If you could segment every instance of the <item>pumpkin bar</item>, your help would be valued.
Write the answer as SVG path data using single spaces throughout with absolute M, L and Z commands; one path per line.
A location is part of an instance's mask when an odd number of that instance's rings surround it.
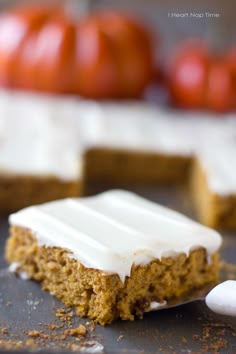
M 74 129 L 73 125 L 69 125 L 66 119 L 57 119 L 57 114 L 54 110 L 54 100 L 49 98 L 5 93 L 0 95 L 0 206 L 0 212 L 7 213 L 18 210 L 26 206 L 40 203 L 61 198 L 78 196 L 81 192 L 82 186 L 82 176 L 81 178 L 82 162 L 80 155 L 79 157 L 77 146 L 79 139 L 74 139 L 72 134 Z
M 195 207 L 198 215 L 201 222 L 211 227 L 222 229 L 232 230 L 236 230 L 236 187 L 235 182 L 236 160 L 235 154 L 236 144 L 232 139 L 231 142 L 223 146 L 215 145 L 213 149 L 209 147 L 199 154 L 199 158 L 195 160 L 192 171 L 191 183 L 192 195 Z
M 84 174 L 87 184 L 93 184 L 104 183 L 115 185 L 127 185 L 127 183 L 136 183 L 155 184 L 160 183 L 165 185 L 172 184 L 183 184 L 189 175 L 191 164 L 191 158 L 188 156 L 183 156 L 175 154 L 165 154 L 154 152 L 148 152 L 136 150 L 129 150 L 125 148 L 99 147 L 90 147 L 85 153 L 84 166 Z
M 60 198 L 79 196 L 82 188 L 82 184 L 80 180 L 74 180 L 68 181 L 62 180 L 56 176 L 16 175 L 10 175 L 5 173 L 0 176 L 0 213 L 3 214 L 18 210 L 31 204 L 38 204 Z
M 26 208 L 10 216 L 10 237 L 7 242 L 6 253 L 7 262 L 14 264 L 18 272 L 26 272 L 29 277 L 42 283 L 43 288 L 61 299 L 66 305 L 75 307 L 79 316 L 86 316 L 103 325 L 110 324 L 114 319 L 131 320 L 143 316 L 144 312 L 182 298 L 191 292 L 210 286 L 218 281 L 219 266 L 217 253 L 221 243 L 221 237 L 217 232 L 207 228 L 174 211 L 154 203 L 128 191 L 112 190 L 92 197 L 65 199 Z

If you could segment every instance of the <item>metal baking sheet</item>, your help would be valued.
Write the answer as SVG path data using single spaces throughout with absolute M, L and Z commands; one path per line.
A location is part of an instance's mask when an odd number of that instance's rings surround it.
M 71 344 L 71 348 L 77 351 L 90 352 L 88 348 L 92 345 L 91 352 L 96 352 L 93 346 L 95 342 L 101 345 L 96 347 L 99 352 L 112 353 L 146 353 L 169 352 L 187 353 L 192 352 L 236 352 L 236 319 L 217 315 L 208 310 L 203 301 L 198 301 L 174 308 L 145 314 L 143 320 L 137 320 L 133 322 L 118 321 L 107 327 L 96 325 L 93 331 L 90 330 L 92 324 L 88 325 L 87 320 L 72 316 L 71 323 L 61 321 L 56 315 L 57 308 L 66 307 L 47 292 L 42 291 L 39 284 L 33 281 L 23 280 L 8 271 L 4 258 L 4 247 L 8 232 L 7 218 L 1 218 L 0 223 L 0 344 L 9 341 L 10 343 L 25 342 L 30 339 L 29 332 L 33 330 L 40 331 L 44 339 L 40 338 L 32 339 L 38 343 L 36 348 L 30 346 L 25 349 L 20 348 L 24 353 L 37 349 L 47 352 L 58 352 L 69 353 L 68 345 Z M 194 216 L 186 191 L 173 187 L 158 187 L 128 186 L 128 188 L 144 196 L 192 216 Z M 224 241 L 221 253 L 222 258 L 229 263 L 236 263 L 236 234 L 224 233 Z M 85 324 L 88 329 L 88 333 L 82 341 L 75 337 L 68 336 L 64 338 L 63 333 L 71 326 L 76 328 L 80 324 Z M 223 279 L 228 276 L 236 279 L 235 269 L 233 266 L 230 272 L 226 270 L 222 274 Z M 97 192 L 105 189 L 110 186 L 94 186 L 90 189 L 90 193 Z M 53 329 L 53 325 L 63 325 L 63 328 Z M 6 350 L 1 348 L 0 353 Z

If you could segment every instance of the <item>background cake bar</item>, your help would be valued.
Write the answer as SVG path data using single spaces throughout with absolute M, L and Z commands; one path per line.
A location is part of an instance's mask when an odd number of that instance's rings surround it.
M 206 151 L 203 151 L 199 159 L 195 161 L 192 173 L 191 184 L 192 182 L 192 196 L 196 209 L 201 221 L 206 224 L 215 228 L 228 229 L 232 230 L 236 228 L 236 192 L 235 177 L 232 171 L 236 171 L 236 157 L 235 153 L 236 145 L 234 141 L 231 141 L 231 144 L 226 144 L 226 146 L 220 146 L 215 145 L 215 148 L 210 148 Z
M 15 210 L 24 206 L 64 197 L 77 196 L 87 192 L 89 183 L 108 182 L 111 187 L 123 186 L 127 183 L 154 183 L 191 184 L 193 197 L 196 203 L 200 221 L 212 227 L 235 228 L 235 213 L 236 169 L 235 164 L 236 140 L 236 120 L 229 114 L 218 120 L 212 118 L 211 114 L 197 113 L 185 113 L 161 108 L 149 103 L 109 103 L 70 98 L 60 98 L 14 93 L 9 93 L 0 91 L 0 210 L 4 212 Z M 203 169 L 204 177 L 197 177 L 200 173 L 199 168 Z M 205 193 L 206 187 L 209 192 Z

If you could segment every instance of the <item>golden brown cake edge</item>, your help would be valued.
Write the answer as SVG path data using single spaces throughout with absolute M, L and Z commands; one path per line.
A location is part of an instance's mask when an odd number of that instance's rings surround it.
M 206 174 L 199 160 L 196 158 L 193 164 L 192 172 L 190 180 L 190 186 L 193 203 L 200 221 L 202 223 L 210 227 L 219 229 L 234 230 L 236 229 L 236 195 L 220 195 L 210 190 Z
M 125 320 L 133 320 L 137 317 L 142 317 L 144 313 L 149 310 L 151 301 L 163 302 L 180 297 L 195 289 L 199 289 L 207 284 L 212 284 L 218 281 L 219 266 L 218 261 L 218 254 L 213 255 L 210 264 L 205 249 L 201 248 L 191 251 L 189 256 L 182 253 L 175 258 L 168 257 L 161 260 L 156 259 L 146 265 L 133 265 L 130 275 L 123 284 L 117 274 L 109 274 L 97 269 L 87 268 L 72 257 L 68 256 L 69 251 L 56 247 L 50 247 L 38 246 L 35 237 L 28 229 L 15 226 L 10 229 L 10 237 L 7 242 L 6 249 L 6 258 L 9 263 L 20 263 L 18 271 L 25 271 L 31 278 L 41 282 L 43 289 L 47 290 L 63 301 L 66 305 L 75 307 L 78 315 L 88 317 L 103 325 L 108 324 L 118 318 Z

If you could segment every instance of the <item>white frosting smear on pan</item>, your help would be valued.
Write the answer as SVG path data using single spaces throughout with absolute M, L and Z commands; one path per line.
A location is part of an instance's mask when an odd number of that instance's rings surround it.
M 214 288 L 211 291 L 207 296 L 206 299 L 206 303 L 209 308 L 213 311 L 219 314 L 231 316 L 236 316 L 236 280 L 228 280 L 218 285 Z
M 11 215 L 9 219 L 10 224 L 30 229 L 37 239 L 39 245 L 60 247 L 69 250 L 72 256 L 88 267 L 102 270 L 111 273 L 117 273 L 123 281 L 129 275 L 133 264 L 147 264 L 153 259 L 165 257 L 175 257 L 181 253 L 189 254 L 191 250 L 204 247 L 209 255 L 218 250 L 221 244 L 221 237 L 219 233 L 195 222 L 183 215 L 147 200 L 133 193 L 120 190 L 112 190 L 93 197 L 69 199 L 65 199 L 27 208 Z

